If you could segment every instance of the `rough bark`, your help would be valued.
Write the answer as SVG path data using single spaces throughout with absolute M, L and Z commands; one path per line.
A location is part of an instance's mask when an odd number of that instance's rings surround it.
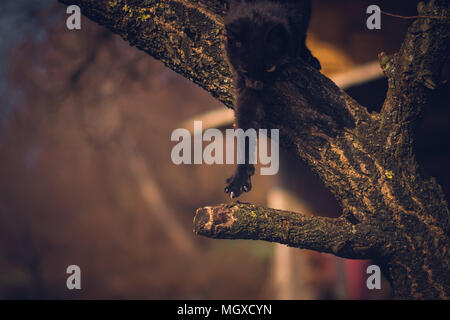
M 390 282 L 396 296 L 400 298 L 431 299 L 447 299 L 450 294 L 450 224 L 448 206 L 441 188 L 435 179 L 423 173 L 416 162 L 413 147 L 415 123 L 428 103 L 430 91 L 438 84 L 441 71 L 448 56 L 450 40 L 450 20 L 420 18 L 413 22 L 398 53 L 391 56 L 380 54 L 380 63 L 389 81 L 389 88 L 385 102 L 379 113 L 370 113 L 319 72 L 297 61 L 281 75 L 273 89 L 273 112 L 267 112 L 261 126 L 267 128 L 280 128 L 281 143 L 306 161 L 333 193 L 342 206 L 342 216 L 336 220 L 320 217 L 313 217 L 240 203 L 201 208 L 196 213 L 194 231 L 202 235 L 215 238 L 255 239 L 284 243 L 291 246 L 326 252 L 349 258 L 371 258 L 379 265 Z M 226 0 L 141 0 L 59 0 L 65 4 L 78 4 L 85 15 L 123 37 L 126 41 L 165 63 L 170 68 L 201 86 L 226 105 L 232 107 L 234 97 L 230 70 L 223 56 L 224 33 L 223 20 L 227 7 Z M 436 0 L 418 6 L 419 15 L 450 16 L 449 0 Z

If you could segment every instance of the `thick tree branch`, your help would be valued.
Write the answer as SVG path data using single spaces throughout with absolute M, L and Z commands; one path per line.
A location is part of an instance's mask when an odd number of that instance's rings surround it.
M 169 68 L 179 73 L 208 91 L 226 105 L 231 107 L 234 97 L 232 88 L 231 73 L 228 65 L 223 58 L 223 49 L 225 37 L 223 18 L 227 9 L 227 0 L 204 0 L 200 1 L 182 0 L 141 0 L 137 1 L 127 0 L 58 0 L 67 5 L 79 5 L 84 15 L 103 25 L 133 45 L 161 61 Z
M 345 219 L 339 218 L 337 219 L 307 215 L 291 212 L 255 206 L 251 204 L 237 202 L 213 207 L 205 207 L 197 210 L 194 222 L 194 230 L 197 234 L 214 238 L 231 239 L 245 239 L 262 240 L 280 243 L 299 248 L 334 254 L 339 256 L 363 259 L 371 257 L 373 248 L 380 242 L 375 233 L 361 225 L 357 227 Z
M 389 58 L 385 53 L 380 54 L 380 62 L 389 82 L 389 88 L 386 100 L 382 110 L 391 119 L 397 123 L 409 123 L 417 118 L 423 106 L 427 104 L 428 91 L 433 90 L 440 84 L 442 68 L 448 59 L 450 48 L 450 19 L 431 19 L 419 18 L 409 28 L 399 52 Z M 445 16 L 450 17 L 449 0 L 435 0 L 426 5 L 422 2 L 418 4 L 418 13 L 422 16 Z

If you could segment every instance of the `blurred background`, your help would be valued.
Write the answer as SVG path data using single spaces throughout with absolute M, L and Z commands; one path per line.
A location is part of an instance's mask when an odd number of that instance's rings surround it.
M 382 290 L 366 290 L 366 268 L 371 261 L 351 261 L 324 254 L 258 241 L 214 240 L 196 236 L 192 231 L 192 221 L 196 208 L 230 201 L 224 192 L 225 179 L 235 171 L 232 165 L 173 165 L 169 156 L 174 143 L 170 141 L 171 131 L 208 116 L 220 114 L 226 108 L 206 92 L 100 26 L 83 17 L 81 31 L 67 31 L 65 7 L 54 0 L 1 0 L 0 9 L 0 298 L 115 299 L 374 299 L 391 298 L 390 286 L 383 279 Z M 313 53 L 321 61 L 324 73 L 347 84 L 348 92 L 371 110 L 378 110 L 385 96 L 386 83 L 372 63 L 381 51 L 391 53 L 397 51 L 411 21 L 382 16 L 382 30 L 369 31 L 366 27 L 366 7 L 377 3 L 383 10 L 404 15 L 415 15 L 417 1 L 313 0 L 313 15 L 308 42 Z M 241 201 L 325 216 L 339 216 L 339 207 L 333 197 L 303 164 L 283 154 L 279 176 L 255 176 L 253 191 L 241 197 Z M 448 196 L 450 187 L 448 109 L 449 88 L 448 84 L 438 90 L 419 128 L 417 145 L 418 159 L 426 172 L 436 177 Z M 68 290 L 66 268 L 74 264 L 81 267 L 82 290 Z M 230 112 L 219 121 L 222 129 L 231 125 Z

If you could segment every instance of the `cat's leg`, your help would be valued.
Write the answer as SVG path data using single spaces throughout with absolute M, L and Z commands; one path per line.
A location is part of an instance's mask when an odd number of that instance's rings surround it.
M 251 176 L 253 176 L 255 171 L 254 165 L 250 163 L 250 154 L 255 154 L 256 142 L 256 136 L 250 135 L 246 137 L 245 146 L 245 164 L 238 164 L 235 173 L 226 180 L 227 184 L 224 191 L 233 199 L 239 197 L 244 192 L 250 191 L 252 187 L 251 180 Z M 238 105 L 235 112 L 236 123 L 236 127 L 245 131 L 249 129 L 255 129 L 259 126 L 256 120 L 258 117 L 258 104 L 252 105 L 252 100 L 251 95 L 246 97 L 238 97 Z
M 249 159 L 248 156 L 250 151 L 252 153 L 251 147 L 252 143 L 249 143 L 249 145 L 246 149 L 245 158 L 245 164 L 238 164 L 235 173 L 225 181 L 228 183 L 224 190 L 229 195 L 231 199 L 239 197 L 243 192 L 249 192 L 252 187 L 251 180 L 251 176 L 254 176 L 255 169 L 253 164 L 248 163 Z M 256 140 L 253 144 L 253 147 L 256 143 Z M 254 147 L 253 150 L 254 153 Z

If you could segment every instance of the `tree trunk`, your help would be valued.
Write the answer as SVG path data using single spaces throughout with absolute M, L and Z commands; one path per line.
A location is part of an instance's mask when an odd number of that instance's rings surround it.
M 440 74 L 449 52 L 450 36 L 450 20 L 418 18 L 410 27 L 399 52 L 391 56 L 380 54 L 380 63 L 389 81 L 389 91 L 380 113 L 370 113 L 319 72 L 298 60 L 287 70 L 282 72 L 274 87 L 269 89 L 273 104 L 260 125 L 264 128 L 279 128 L 281 145 L 291 150 L 308 163 L 335 196 L 342 206 L 342 216 L 336 219 L 314 217 L 236 202 L 197 210 L 194 229 L 199 234 L 213 238 L 254 239 L 283 243 L 295 247 L 331 253 L 341 257 L 357 259 L 373 259 L 382 269 L 398 298 L 431 299 L 446 299 L 450 294 L 450 230 L 448 206 L 441 188 L 434 179 L 421 172 L 413 154 L 414 125 L 429 100 L 429 94 L 440 80 Z M 123 37 L 126 41 L 165 63 L 170 68 L 201 86 L 228 107 L 232 107 L 234 98 L 230 70 L 223 56 L 225 36 L 223 21 L 228 2 L 224 0 L 141 0 L 59 0 L 66 4 L 76 4 L 81 7 L 83 14 Z M 419 15 L 450 16 L 449 0 L 436 0 L 418 6 Z

